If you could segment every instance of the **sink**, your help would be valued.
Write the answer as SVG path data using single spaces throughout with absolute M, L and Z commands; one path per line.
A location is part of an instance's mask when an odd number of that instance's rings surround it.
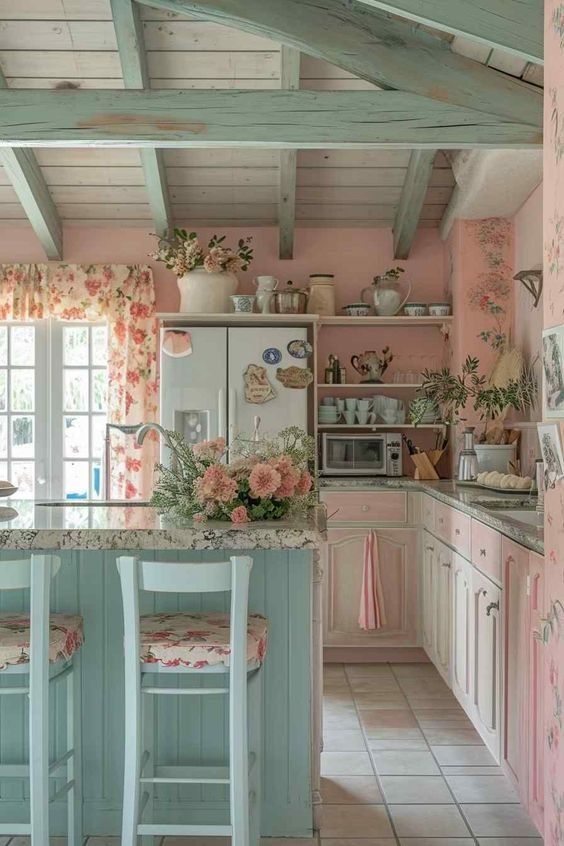
M 151 507 L 151 502 L 143 500 L 84 500 L 68 500 L 53 500 L 34 503 L 35 505 L 43 507 Z
M 542 528 L 544 524 L 544 513 L 531 509 L 497 509 L 497 513 L 514 520 L 538 528 Z

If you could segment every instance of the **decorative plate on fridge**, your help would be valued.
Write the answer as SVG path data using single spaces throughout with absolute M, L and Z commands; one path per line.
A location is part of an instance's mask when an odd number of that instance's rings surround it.
M 297 339 L 289 342 L 287 346 L 287 350 L 292 357 L 299 359 L 304 359 L 309 357 L 313 351 L 312 345 L 307 341 Z
M 267 348 L 263 351 L 262 356 L 263 361 L 268 364 L 274 365 L 280 363 L 282 356 L 281 351 L 277 348 L 271 347 L 273 348 Z

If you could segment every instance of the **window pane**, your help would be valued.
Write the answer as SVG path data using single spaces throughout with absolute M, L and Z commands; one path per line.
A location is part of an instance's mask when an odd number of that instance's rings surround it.
M 5 462 L 0 462 L 0 479 L 3 480 L 7 480 L 7 472 L 8 474 L 7 466 L 7 462 L 3 461 Z
M 67 370 L 64 371 L 64 397 L 63 401 L 64 411 L 88 411 L 88 391 L 89 375 L 88 370 Z
M 88 457 L 89 453 L 89 423 L 88 416 L 84 415 L 79 417 L 66 416 L 63 418 L 64 440 L 64 454 L 66 458 L 77 457 Z
M 97 415 L 92 417 L 92 434 L 91 453 L 92 457 L 102 457 L 104 450 L 105 429 L 106 421 L 106 417 L 102 415 Z
M 15 369 L 11 371 L 11 411 L 34 411 L 35 372 L 31 369 L 21 370 Z
M 92 411 L 103 412 L 106 410 L 106 403 L 107 399 L 106 395 L 107 391 L 107 370 L 92 370 Z
M 12 454 L 14 457 L 25 458 L 31 458 L 34 454 L 34 418 L 31 416 L 13 416 L 11 422 L 12 433 L 11 434 Z
M 6 367 L 7 363 L 7 338 L 8 328 L 5 326 L 0 326 L 0 364 Z
M 89 463 L 85 461 L 81 462 L 76 461 L 64 461 L 64 497 L 68 499 L 88 499 Z
M 17 366 L 35 366 L 35 330 L 33 326 L 25 326 L 19 326 L 11 327 L 11 333 L 10 364 Z
M 7 411 L 7 371 L 3 368 L 0 372 L 0 411 Z
M 94 326 L 91 331 L 92 347 L 92 364 L 105 367 L 107 364 L 107 326 Z
M 11 481 L 19 488 L 17 496 L 24 499 L 33 498 L 35 487 L 34 481 L 35 477 L 35 471 L 34 462 L 21 462 L 17 461 L 12 463 Z
M 7 457 L 7 417 L 3 414 L 0 418 L 0 457 L 5 458 Z
M 88 326 L 64 326 L 63 327 L 63 365 L 88 365 L 89 361 L 89 347 Z

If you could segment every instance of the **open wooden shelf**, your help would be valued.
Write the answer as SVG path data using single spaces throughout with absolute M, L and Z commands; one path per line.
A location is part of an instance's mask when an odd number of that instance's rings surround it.
M 395 316 L 391 317 L 375 316 L 362 317 L 334 316 L 323 316 L 312 314 L 270 314 L 244 313 L 192 314 L 169 312 L 159 312 L 156 316 L 160 320 L 166 323 L 173 323 L 195 325 L 224 325 L 229 324 L 242 325 L 304 325 L 315 324 L 320 327 L 327 326 L 393 326 L 398 327 L 435 326 L 439 327 L 450 324 L 453 319 L 452 315 L 445 317 L 433 317 L 429 316 L 419 317 Z
M 453 316 L 439 317 L 431 316 L 413 317 L 403 316 L 377 316 L 359 317 L 337 316 L 320 316 L 318 319 L 321 326 L 377 326 L 413 327 L 416 326 L 440 326 L 450 324 L 453 320 Z
M 339 423 L 333 424 L 317 424 L 317 430 L 361 430 L 365 431 L 382 430 L 400 430 L 417 429 L 421 430 L 426 429 L 438 429 L 442 428 L 447 424 L 439 422 L 431 424 L 421 424 L 417 426 L 410 424 L 361 424 L 351 424 L 351 425 Z

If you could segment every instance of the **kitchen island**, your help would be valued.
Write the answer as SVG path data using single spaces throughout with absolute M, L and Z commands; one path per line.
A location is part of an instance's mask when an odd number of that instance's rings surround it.
M 120 587 L 115 561 L 118 555 L 133 551 L 147 558 L 169 561 L 215 561 L 237 552 L 251 555 L 254 561 L 250 589 L 250 610 L 265 615 L 269 621 L 268 655 L 262 670 L 264 686 L 262 836 L 312 837 L 316 807 L 320 805 L 319 760 L 321 741 L 321 583 L 320 550 L 326 536 L 323 510 L 314 510 L 300 521 L 235 525 L 224 523 L 197 525 L 190 521 L 161 516 L 149 506 L 128 504 L 98 505 L 79 504 L 49 505 L 25 501 L 9 501 L 9 508 L 0 508 L 0 561 L 40 551 L 59 553 L 63 565 L 52 585 L 52 610 L 80 613 L 84 617 L 85 641 L 82 657 L 84 835 L 118 835 L 120 830 L 123 765 L 123 632 Z M 168 763 L 217 763 L 227 758 L 227 716 L 224 702 L 212 700 L 202 702 L 159 702 L 157 758 Z M 164 786 L 156 793 L 155 814 L 169 822 L 228 823 L 227 795 L 223 786 Z M 27 755 L 26 718 L 14 697 L 3 697 L 0 706 L 0 728 L 5 761 L 15 762 Z M 215 599 L 185 596 L 147 594 L 142 612 L 210 609 Z M 23 781 L 4 781 L 1 788 L 0 821 L 28 818 Z M 64 699 L 54 698 L 51 716 L 51 747 L 56 758 L 65 745 Z M 28 598 L 16 591 L 0 596 L 2 611 L 25 609 Z M 65 800 L 54 805 L 52 835 L 65 832 Z

